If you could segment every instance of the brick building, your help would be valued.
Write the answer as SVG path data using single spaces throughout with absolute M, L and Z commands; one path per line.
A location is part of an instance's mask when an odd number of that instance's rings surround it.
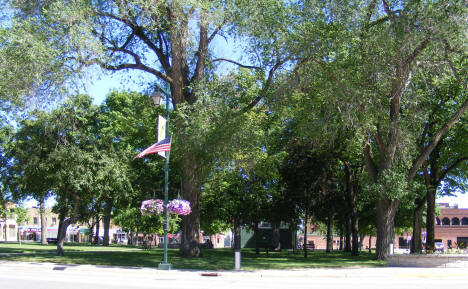
M 436 217 L 435 234 L 435 240 L 443 242 L 445 249 L 456 248 L 466 248 L 468 241 L 468 209 L 464 209 L 458 208 L 458 205 L 450 206 L 444 203 L 445 204 L 439 204 L 440 212 L 440 216 Z
M 322 250 L 326 249 L 326 232 L 322 232 L 312 224 L 308 225 L 307 240 L 308 248 L 312 247 L 315 249 Z M 360 240 L 362 243 L 362 250 L 368 250 L 370 246 L 370 248 L 375 250 L 376 244 L 376 236 L 363 236 L 362 240 Z M 344 241 L 336 233 L 333 237 L 333 250 L 340 250 L 340 242 Z M 298 246 L 302 248 L 303 240 L 303 235 L 299 235 L 298 240 Z M 404 245 L 399 246 L 404 248 Z M 395 239 L 398 241 L 398 238 Z
M 468 244 L 468 209 L 464 208 L 458 208 L 458 205 L 451 206 L 445 203 L 438 204 L 440 211 L 440 215 L 436 218 L 435 231 L 435 238 L 436 242 L 443 242 L 444 246 L 444 250 L 460 248 L 465 249 Z M 313 244 L 316 249 L 326 249 L 326 235 L 315 228 L 312 223 L 308 228 L 308 232 L 307 241 L 309 245 Z M 408 250 L 411 242 L 411 232 L 408 232 L 402 235 L 395 236 L 394 243 L 394 249 Z M 362 249 L 364 250 L 370 248 L 375 249 L 376 243 L 375 244 L 376 238 L 365 236 L 362 241 Z M 339 236 L 334 236 L 333 241 L 333 250 L 339 249 L 340 240 Z M 422 234 L 422 239 L 423 243 L 427 242 L 425 229 Z M 303 237 L 300 236 L 300 244 L 302 244 Z

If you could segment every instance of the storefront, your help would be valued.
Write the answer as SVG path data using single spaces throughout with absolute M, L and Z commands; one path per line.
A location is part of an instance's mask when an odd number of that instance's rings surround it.
M 19 226 L 19 232 L 21 240 L 26 241 L 40 241 L 41 237 L 41 228 L 36 226 Z

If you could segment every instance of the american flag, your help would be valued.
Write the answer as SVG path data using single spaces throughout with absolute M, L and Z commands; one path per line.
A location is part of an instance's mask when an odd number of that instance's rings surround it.
M 152 145 L 141 152 L 134 158 L 141 158 L 146 155 L 162 152 L 170 151 L 171 143 L 171 136 L 168 137 Z

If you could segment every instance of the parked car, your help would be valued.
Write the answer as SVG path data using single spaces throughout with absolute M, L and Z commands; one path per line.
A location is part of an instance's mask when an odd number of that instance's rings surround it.
M 444 246 L 443 242 L 435 242 L 435 251 L 438 251 L 443 252 L 444 250 Z
M 47 238 L 47 241 L 48 243 L 57 244 L 58 241 L 57 238 Z

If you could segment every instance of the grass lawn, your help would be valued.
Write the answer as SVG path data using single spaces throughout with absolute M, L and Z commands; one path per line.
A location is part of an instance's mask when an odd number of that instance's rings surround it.
M 108 247 L 77 244 L 65 244 L 65 256 L 60 257 L 55 255 L 56 251 L 56 245 L 24 244 L 6 244 L 0 243 L 0 260 L 32 262 L 49 262 L 65 264 L 84 264 L 118 266 L 157 267 L 163 257 L 163 249 L 144 250 L 125 246 L 112 246 Z M 271 252 L 267 256 L 264 251 L 258 256 L 253 249 L 242 249 L 242 270 L 274 269 L 287 269 L 341 267 L 373 267 L 386 265 L 383 261 L 372 260 L 373 256 L 367 252 L 357 257 L 351 257 L 349 253 L 335 252 L 328 254 L 322 251 L 309 252 L 308 258 L 304 258 L 300 253 L 295 254 L 291 251 Z M 218 270 L 232 270 L 234 265 L 234 255 L 232 249 L 207 249 L 202 251 L 203 256 L 198 258 L 181 258 L 177 256 L 178 249 L 169 249 L 169 261 L 175 269 Z

